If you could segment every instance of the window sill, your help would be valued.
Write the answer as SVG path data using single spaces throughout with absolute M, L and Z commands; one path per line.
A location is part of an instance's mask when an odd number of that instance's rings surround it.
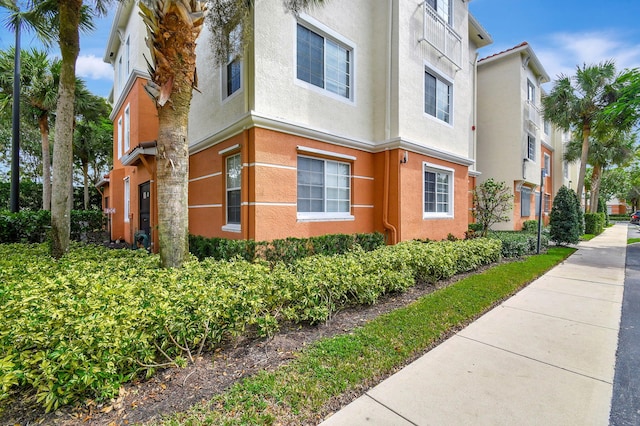
M 323 213 L 297 213 L 297 222 L 320 222 L 327 221 L 325 222 L 334 221 L 355 221 L 355 216 L 349 214 Z
M 227 232 L 240 233 L 241 231 L 241 226 L 237 224 L 229 224 L 222 226 L 221 230 Z
M 454 219 L 454 216 L 450 214 L 439 214 L 423 213 L 423 220 L 438 219 Z

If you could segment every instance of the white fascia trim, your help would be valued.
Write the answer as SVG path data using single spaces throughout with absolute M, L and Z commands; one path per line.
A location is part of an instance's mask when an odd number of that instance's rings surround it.
M 202 208 L 221 208 L 222 206 L 222 204 L 211 204 L 207 205 L 194 205 L 188 206 L 189 209 Z
M 230 152 L 237 150 L 241 148 L 241 146 L 240 144 L 236 144 L 234 145 L 219 151 L 218 152 L 219 155 L 223 155 Z
M 469 166 L 475 164 L 475 160 L 470 158 L 466 157 L 450 152 L 431 147 L 425 146 L 417 142 L 408 140 L 401 138 L 396 138 L 387 141 L 377 146 L 374 152 L 383 152 L 384 150 L 395 149 L 403 149 L 449 162 L 465 166 Z
M 475 170 L 469 170 L 468 173 L 470 177 L 477 177 L 483 174 L 482 173 L 482 172 Z
M 253 163 L 249 163 L 245 165 L 248 167 L 264 167 L 280 169 L 291 170 L 296 171 L 297 167 L 283 165 L 267 163 L 255 162 Z
M 130 93 L 137 78 L 142 78 L 146 80 L 150 80 L 150 76 L 147 72 L 134 68 L 129 75 L 126 83 L 122 90 L 118 95 L 118 99 L 114 101 L 113 108 L 109 118 L 113 121 L 118 112 L 122 107 L 126 98 L 126 96 Z M 115 90 L 114 93 L 115 96 Z
M 125 166 L 129 166 L 133 164 L 139 157 L 143 155 L 147 155 L 156 156 L 157 152 L 157 147 L 150 148 L 146 148 L 136 147 L 128 154 L 121 156 L 121 163 Z
M 356 157 L 354 156 L 318 149 L 302 146 L 297 146 L 297 151 L 304 153 L 320 155 L 340 159 L 355 161 Z

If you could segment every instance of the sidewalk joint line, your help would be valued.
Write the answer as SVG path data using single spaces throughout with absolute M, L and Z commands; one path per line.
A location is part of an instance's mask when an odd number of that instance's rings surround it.
M 538 288 L 534 286 L 528 286 L 532 291 L 536 291 L 547 292 L 555 294 L 559 294 L 576 297 L 592 300 L 607 302 L 620 304 L 621 302 L 611 300 L 597 297 L 576 294 L 564 291 L 560 291 L 555 289 L 542 288 Z
M 522 308 L 513 306 L 509 306 L 503 303 L 503 307 L 511 309 L 530 313 L 561 320 L 580 324 L 595 327 L 618 332 L 619 328 L 612 327 L 576 320 L 570 318 L 562 317 L 545 313 L 540 312 Z M 617 304 L 621 306 L 621 303 L 615 302 L 609 302 Z
M 396 411 L 387 405 L 375 398 L 367 392 L 365 392 L 364 395 L 371 399 L 378 404 L 384 407 L 388 410 L 395 414 L 406 421 L 412 425 L 416 426 L 420 426 L 418 424 L 412 421 Z
M 607 384 L 612 385 L 612 381 L 608 381 L 595 377 L 553 364 L 522 354 L 503 348 L 484 342 L 468 337 L 460 335 L 458 336 L 468 340 L 508 353 L 542 364 L 555 368 L 566 371 L 570 373 L 601 382 Z
M 552 274 L 553 270 L 553 269 L 547 273 L 543 276 L 548 276 L 548 277 L 564 279 L 572 281 L 576 281 L 596 284 L 612 286 L 623 287 L 624 283 L 619 284 L 613 283 L 602 282 L 598 281 L 588 280 L 576 278 L 557 275 Z

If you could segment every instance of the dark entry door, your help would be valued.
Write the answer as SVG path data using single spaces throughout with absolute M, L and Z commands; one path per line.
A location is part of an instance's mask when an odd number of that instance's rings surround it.
M 151 207 L 150 198 L 150 183 L 149 181 L 139 185 L 139 229 L 145 232 L 149 237 L 150 233 L 150 205 Z

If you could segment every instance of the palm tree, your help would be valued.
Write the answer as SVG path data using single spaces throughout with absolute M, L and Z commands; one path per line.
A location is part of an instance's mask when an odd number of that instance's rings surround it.
M 589 206 L 592 212 L 596 210 L 598 204 L 600 184 L 602 177 L 606 171 L 607 167 L 612 165 L 623 166 L 636 156 L 638 149 L 636 145 L 636 134 L 628 131 L 622 131 L 616 128 L 609 128 L 605 130 L 601 128 L 591 134 L 593 135 L 589 139 L 589 151 L 588 162 L 592 167 L 591 179 L 588 186 L 591 193 Z M 567 146 L 567 151 L 565 152 L 564 159 L 570 162 L 577 160 L 581 155 L 582 135 L 578 133 L 578 138 L 571 141 Z
M 211 29 L 213 49 L 217 60 L 221 63 L 227 60 L 229 51 L 233 48 L 227 41 L 229 32 L 240 24 L 242 29 L 242 45 L 250 34 L 250 12 L 253 0 L 153 0 L 139 3 L 141 13 L 148 30 L 147 42 L 150 52 L 149 72 L 151 79 L 145 88 L 155 101 L 158 109 L 159 129 L 157 144 L 158 232 L 161 262 L 164 267 L 181 267 L 188 252 L 188 165 L 189 151 L 187 130 L 189 109 L 193 88 L 197 86 L 195 45 L 205 20 L 206 11 L 209 5 L 208 25 Z M 284 7 L 294 13 L 313 4 L 319 4 L 322 0 L 284 0 Z
M 49 140 L 49 122 L 50 116 L 55 107 L 57 88 L 57 83 L 59 72 L 58 61 L 49 59 L 46 52 L 38 49 L 33 49 L 21 52 L 21 68 L 20 72 L 21 100 L 23 104 L 21 119 L 35 122 L 39 127 L 42 153 L 42 182 L 43 186 L 42 209 L 49 210 L 51 197 L 51 166 Z M 15 49 L 12 48 L 6 51 L 0 51 L 0 87 L 4 88 L 0 96 L 0 109 L 7 110 L 13 101 L 12 93 L 8 88 L 13 85 L 14 75 L 14 65 Z
M 565 130 L 573 130 L 582 134 L 582 142 L 580 160 L 581 161 L 576 192 L 579 197 L 584 188 L 585 173 L 588 160 L 589 146 L 589 139 L 592 129 L 598 125 L 603 119 L 603 110 L 615 100 L 613 85 L 616 75 L 615 65 L 613 61 L 607 61 L 596 65 L 577 67 L 576 75 L 572 77 L 561 75 L 554 85 L 552 91 L 542 100 L 545 119 Z

